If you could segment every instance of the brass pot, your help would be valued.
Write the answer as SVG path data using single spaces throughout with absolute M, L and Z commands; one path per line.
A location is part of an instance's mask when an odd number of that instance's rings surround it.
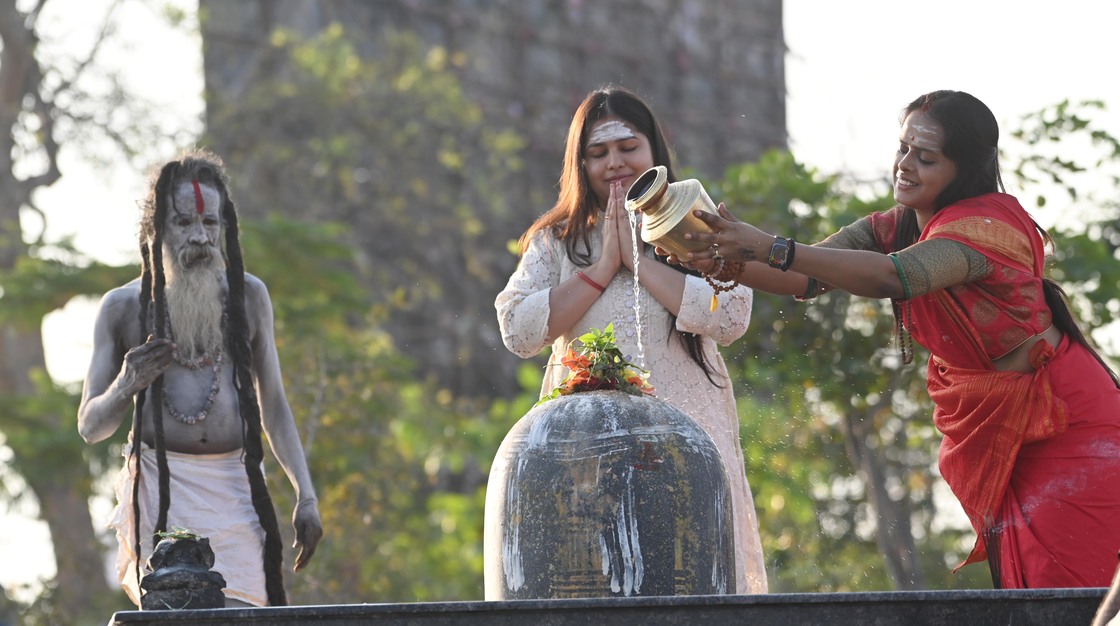
M 685 239 L 684 234 L 690 232 L 712 232 L 711 228 L 692 213 L 696 210 L 717 214 L 716 206 L 697 179 L 690 179 L 671 183 L 667 182 L 667 167 L 655 166 L 645 172 L 631 185 L 626 196 L 626 210 L 640 212 L 642 216 L 641 236 L 643 240 L 683 258 L 687 253 L 702 250 L 708 247 L 706 243 Z

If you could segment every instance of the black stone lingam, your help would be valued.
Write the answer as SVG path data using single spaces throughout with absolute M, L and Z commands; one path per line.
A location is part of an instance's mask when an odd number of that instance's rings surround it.
M 192 535 L 180 537 L 172 536 L 164 537 L 156 546 L 148 562 L 148 567 L 151 571 L 140 580 L 142 591 L 141 610 L 174 610 L 220 608 L 225 607 L 225 599 L 222 590 L 227 582 L 219 572 L 211 571 L 216 559 L 207 538 Z
M 634 396 L 618 391 L 593 391 L 559 397 L 536 406 L 512 428 L 498 450 L 489 478 L 485 514 L 485 595 L 487 600 L 734 594 L 735 590 L 734 540 L 729 483 L 714 442 L 691 418 L 668 403 L 649 396 Z

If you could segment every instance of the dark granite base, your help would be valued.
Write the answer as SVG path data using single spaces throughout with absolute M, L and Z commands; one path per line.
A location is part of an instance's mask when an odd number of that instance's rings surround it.
M 114 614 L 109 625 L 189 624 L 194 625 L 247 624 L 256 626 L 394 624 L 418 626 L 451 625 L 527 625 L 609 624 L 613 626 L 646 626 L 668 624 L 820 625 L 839 626 L 896 625 L 1007 626 L 1088 626 L 1107 589 L 1091 589 L 994 590 L 710 596 L 649 597 L 589 599 L 334 605 L 168 611 L 127 611 Z

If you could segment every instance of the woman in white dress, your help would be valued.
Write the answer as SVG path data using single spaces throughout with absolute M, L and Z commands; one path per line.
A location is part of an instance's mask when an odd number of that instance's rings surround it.
M 639 176 L 656 164 L 668 168 L 669 182 L 675 181 L 670 149 L 650 108 L 636 95 L 619 87 L 591 91 L 575 112 L 568 134 L 558 200 L 553 208 L 538 218 L 520 239 L 521 261 L 495 303 L 504 343 L 515 354 L 529 359 L 551 344 L 552 352 L 542 386 L 542 396 L 552 391 L 569 372 L 559 362 L 572 340 L 593 329 L 613 324 L 617 344 L 628 360 L 648 370 L 657 396 L 689 415 L 711 436 L 718 448 L 730 480 L 735 527 L 737 593 L 766 593 L 767 583 L 755 509 L 745 473 L 734 394 L 726 366 L 716 345 L 729 345 L 746 333 L 754 292 L 743 285 L 718 295 L 705 278 L 681 266 L 667 264 L 644 242 L 638 265 L 639 290 L 635 295 L 633 236 L 624 203 L 626 191 Z M 715 295 L 719 306 L 710 306 Z

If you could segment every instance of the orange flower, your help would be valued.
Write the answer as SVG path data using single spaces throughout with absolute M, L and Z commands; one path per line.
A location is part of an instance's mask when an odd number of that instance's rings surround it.
M 574 371 L 587 369 L 591 364 L 591 360 L 587 356 L 577 353 L 570 348 L 568 352 L 561 360 L 562 364 L 571 370 Z
M 630 384 L 643 393 L 649 395 L 654 395 L 654 388 L 640 375 L 635 374 L 630 376 L 625 381 Z
M 541 398 L 537 405 L 553 398 L 578 392 L 600 390 L 620 390 L 633 395 L 654 395 L 654 389 L 648 382 L 649 373 L 626 361 L 614 340 L 613 324 L 609 324 L 603 331 L 593 329 L 577 339 L 582 345 L 576 349 L 574 340 L 559 361 L 571 372 L 551 393 Z
M 567 386 L 569 389 L 573 389 L 582 384 L 587 382 L 592 378 L 589 372 L 585 370 L 577 370 L 572 372 L 571 376 L 567 379 Z

